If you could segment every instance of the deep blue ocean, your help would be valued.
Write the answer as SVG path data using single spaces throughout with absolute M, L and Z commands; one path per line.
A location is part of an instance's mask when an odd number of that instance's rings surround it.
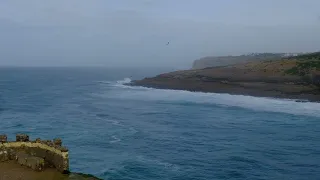
M 133 79 L 139 79 L 171 70 L 169 69 L 133 68 L 0 68 L 0 134 L 8 134 L 13 141 L 16 133 L 29 133 L 31 140 L 39 137 L 43 139 L 52 139 L 56 137 L 62 137 L 64 143 L 70 150 L 70 165 L 72 171 L 89 173 L 105 179 L 116 180 L 227 180 L 246 179 L 251 180 L 266 179 L 315 180 L 320 179 L 320 104 L 314 103 L 301 103 L 288 100 L 283 100 L 221 94 L 202 93 L 168 90 L 161 90 L 138 87 L 129 87 L 122 84 Z

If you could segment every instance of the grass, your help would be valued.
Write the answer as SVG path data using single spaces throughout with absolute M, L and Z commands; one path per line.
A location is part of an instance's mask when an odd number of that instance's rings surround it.
M 310 53 L 297 56 L 296 58 L 300 60 L 320 60 L 320 52 L 313 52 L 315 53 Z
M 313 70 L 320 71 L 320 52 L 314 52 L 316 53 L 312 53 L 301 55 L 294 57 L 297 61 L 296 66 L 285 71 L 286 74 L 302 76 L 304 76 L 308 74 L 310 74 L 311 70 Z

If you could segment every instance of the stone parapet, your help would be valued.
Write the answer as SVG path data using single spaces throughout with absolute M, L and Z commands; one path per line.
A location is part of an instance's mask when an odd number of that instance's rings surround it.
M 30 141 L 28 135 L 24 134 L 16 134 L 16 141 L 8 141 L 6 135 L 0 135 L 0 162 L 8 161 L 13 160 L 20 164 L 31 168 L 38 171 L 42 171 L 47 167 L 51 167 L 55 168 L 62 173 L 69 173 L 69 160 L 68 149 L 62 145 L 62 139 L 46 140 L 42 140 L 38 138 L 34 141 Z

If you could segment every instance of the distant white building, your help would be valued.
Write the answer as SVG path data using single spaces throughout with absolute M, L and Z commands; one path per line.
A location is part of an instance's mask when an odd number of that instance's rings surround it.
M 298 53 L 287 53 L 282 56 L 284 57 L 291 57 L 298 56 L 300 54 Z

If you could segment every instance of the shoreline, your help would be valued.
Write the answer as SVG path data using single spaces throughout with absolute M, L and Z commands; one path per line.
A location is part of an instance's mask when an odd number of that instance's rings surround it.
M 160 74 L 154 77 L 134 81 L 128 84 L 134 86 L 138 86 L 149 87 L 159 89 L 185 90 L 187 91 L 198 92 L 215 93 L 237 95 L 242 95 L 258 97 L 266 97 L 282 99 L 291 99 L 300 102 L 305 102 L 307 101 L 320 103 L 320 52 L 303 55 L 290 58 L 284 58 L 276 60 L 261 61 L 235 64 L 231 65 L 210 67 L 201 69 L 193 69 L 177 71 Z
M 267 98 L 271 98 L 287 100 L 291 100 L 297 102 L 307 102 L 320 103 L 320 94 L 313 94 L 307 91 L 303 93 L 299 92 L 285 92 L 277 90 L 270 90 L 260 85 L 267 85 L 271 89 L 270 85 L 279 86 L 283 86 L 289 89 L 297 88 L 298 85 L 274 84 L 258 82 L 252 82 L 250 83 L 246 82 L 242 82 L 243 84 L 247 83 L 245 86 L 235 85 L 235 83 L 231 84 L 224 83 L 218 82 L 211 82 L 207 83 L 201 82 L 191 82 L 187 83 L 182 81 L 150 81 L 150 79 L 148 83 L 146 79 L 131 82 L 125 85 L 134 86 L 138 86 L 142 87 L 158 89 L 175 90 L 180 90 L 192 92 L 213 93 L 222 94 L 239 95 L 256 97 Z M 248 88 L 254 86 L 260 86 L 260 88 Z

